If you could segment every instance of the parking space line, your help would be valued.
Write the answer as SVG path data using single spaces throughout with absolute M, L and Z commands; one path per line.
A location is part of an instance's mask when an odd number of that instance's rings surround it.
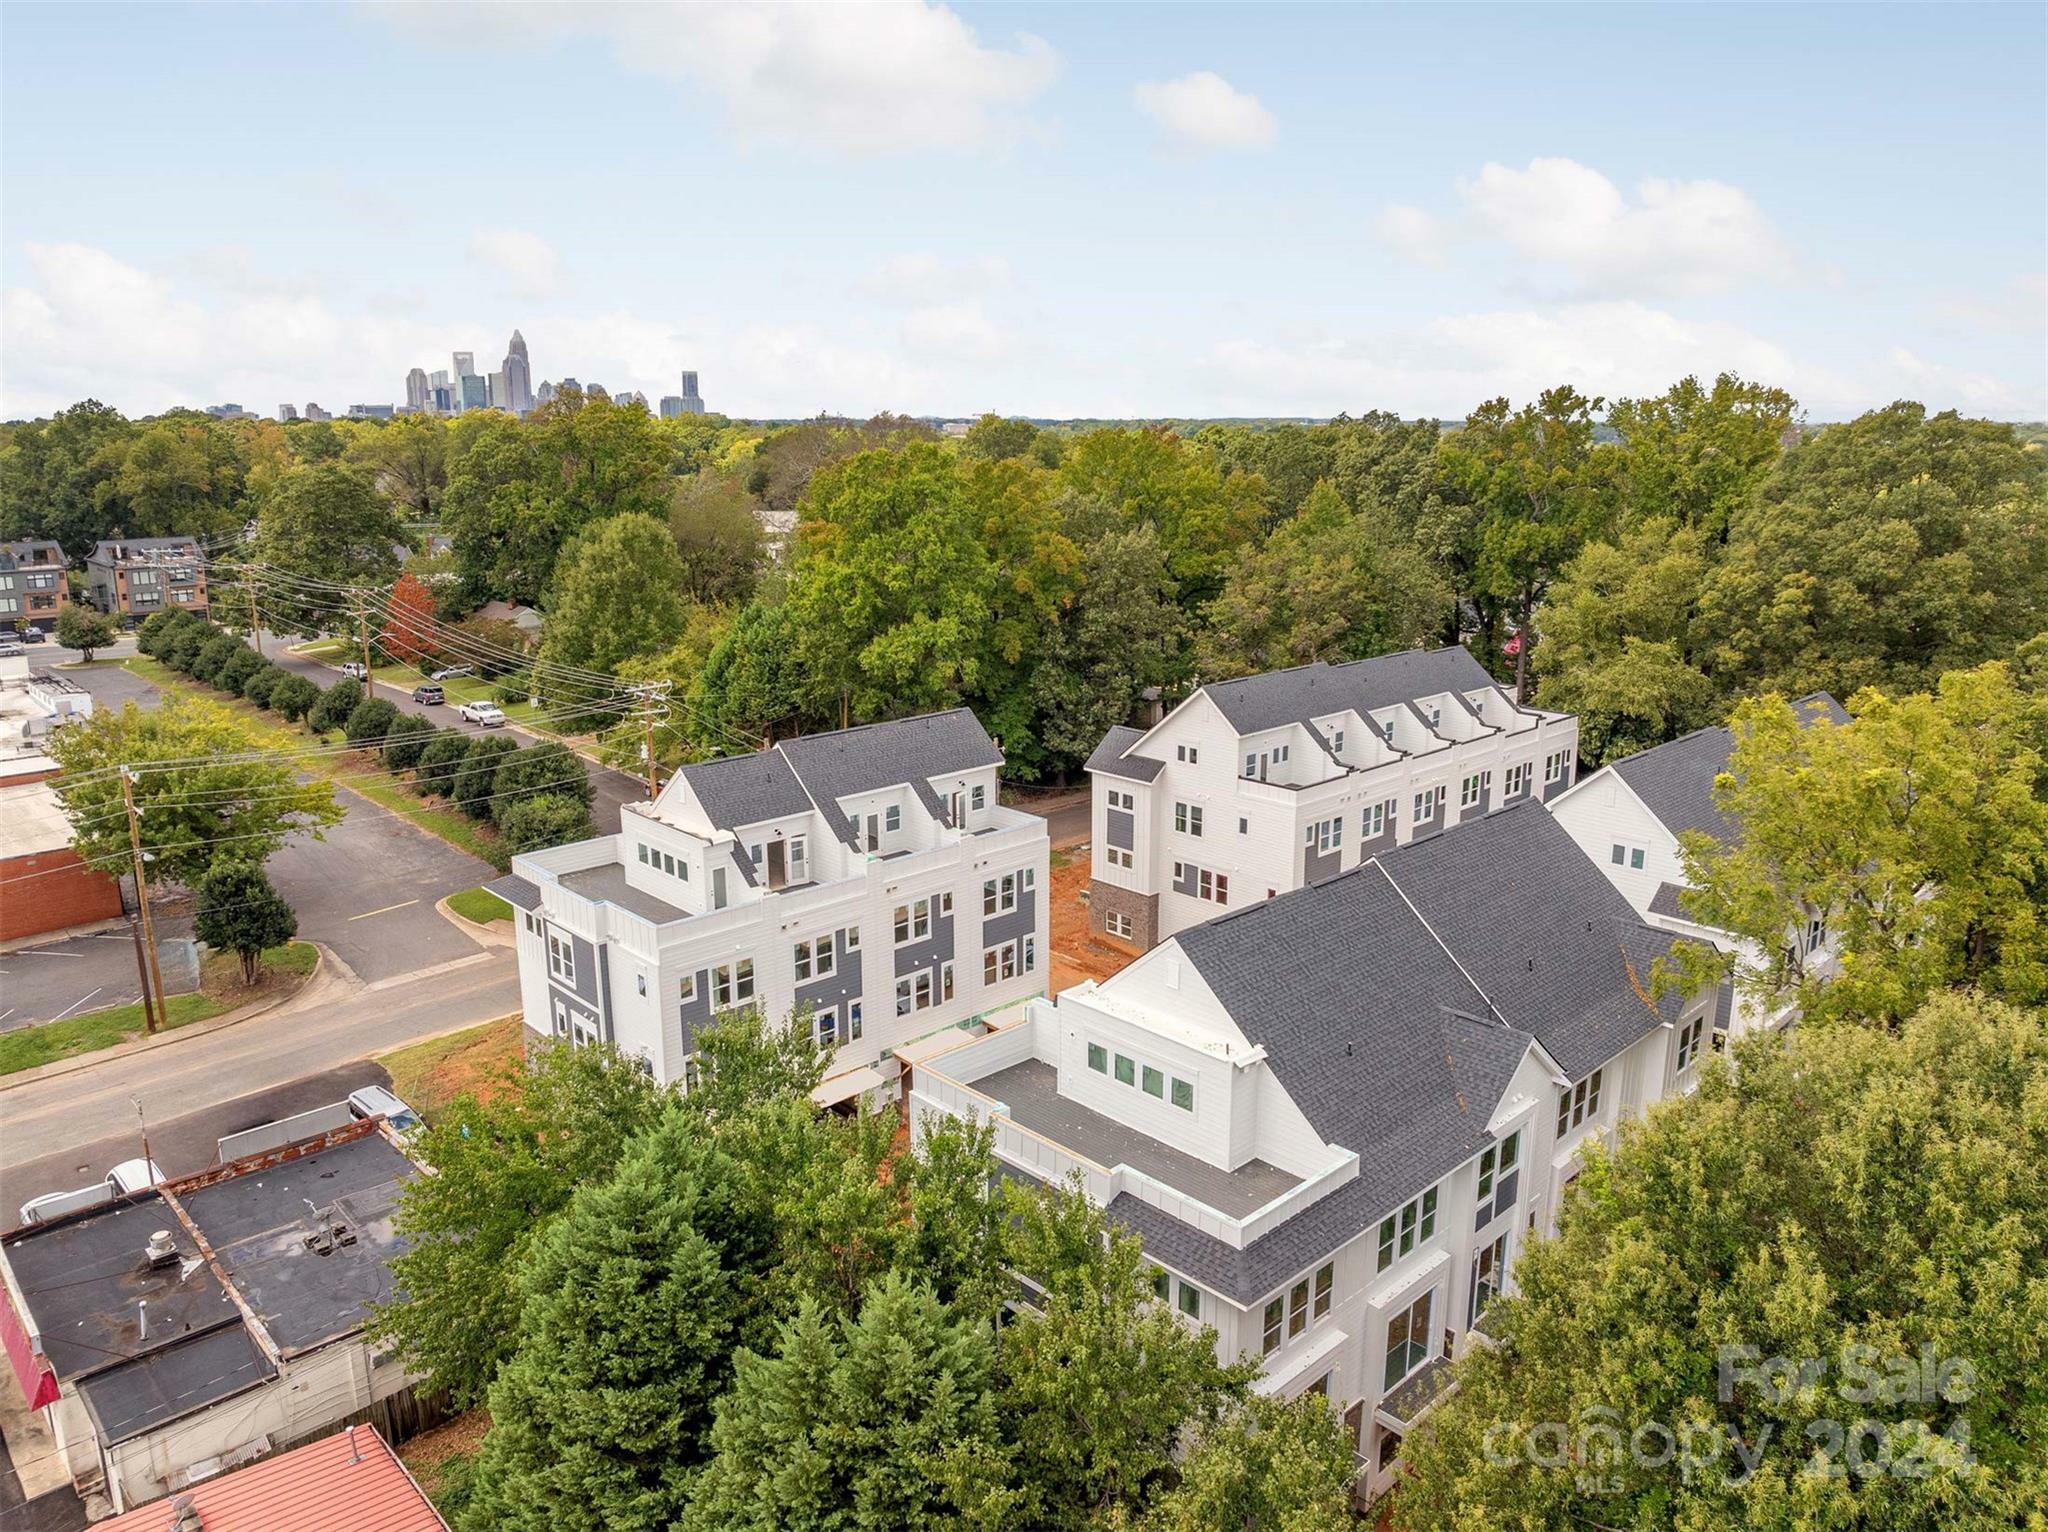
M 81 959 L 86 955 L 48 950 L 24 949 L 16 952 L 15 956 L 22 957 L 34 957 L 76 959 Z
M 395 911 L 415 905 L 420 901 L 413 899 L 379 909 L 366 912 L 348 917 L 351 922 Z
M 80 1008 L 88 1001 L 101 992 L 105 986 L 100 986 L 89 992 L 79 1000 L 75 1002 L 50 1019 L 53 1022 L 64 1018 Z

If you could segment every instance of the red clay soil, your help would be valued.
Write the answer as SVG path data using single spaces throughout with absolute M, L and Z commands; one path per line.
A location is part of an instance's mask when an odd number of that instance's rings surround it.
M 1135 954 L 1090 933 L 1086 895 L 1089 881 L 1089 858 L 1085 849 L 1067 857 L 1055 852 L 1050 875 L 1050 948 L 1049 993 L 1056 995 L 1066 988 L 1089 979 L 1106 980 L 1131 962 Z

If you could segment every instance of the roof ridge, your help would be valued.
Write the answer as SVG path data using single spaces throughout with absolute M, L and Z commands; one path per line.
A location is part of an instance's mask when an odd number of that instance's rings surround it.
M 1415 904 L 1384 864 L 1380 856 L 1376 854 L 1369 864 L 1362 864 L 1360 870 L 1366 865 L 1376 867 L 1403 902 L 1467 982 L 1504 1026 L 1509 1025 L 1504 1015 L 1490 997 Z

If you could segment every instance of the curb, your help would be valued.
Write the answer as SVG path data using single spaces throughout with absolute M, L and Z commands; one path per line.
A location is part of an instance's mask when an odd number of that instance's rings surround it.
M 514 1021 L 523 1022 L 523 1011 L 514 1011 L 479 1022 L 468 1022 L 420 1036 L 367 1056 L 372 1063 L 380 1063 L 394 1054 L 428 1043 L 465 1033 Z
M 453 894 L 438 899 L 433 907 L 459 930 L 488 945 L 516 948 L 516 930 L 509 929 L 501 933 L 497 928 L 501 926 L 512 927 L 515 923 L 511 921 L 476 922 L 454 910 L 450 904 Z
M 323 944 L 314 942 L 318 960 L 303 982 L 290 992 L 223 1015 L 169 1031 L 141 1037 L 103 1049 L 0 1076 L 0 1094 L 75 1073 L 120 1058 L 147 1052 L 192 1037 L 204 1036 L 271 1013 L 304 996 L 323 975 L 331 956 Z

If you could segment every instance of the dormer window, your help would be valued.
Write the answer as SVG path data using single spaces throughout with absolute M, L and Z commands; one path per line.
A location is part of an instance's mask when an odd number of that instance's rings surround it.
M 1390 744 L 1394 741 L 1396 724 L 1393 718 L 1389 717 L 1382 722 L 1382 731 L 1385 741 Z
M 1341 754 L 1344 748 L 1345 736 L 1345 731 L 1340 728 L 1332 733 L 1331 747 L 1333 754 Z

